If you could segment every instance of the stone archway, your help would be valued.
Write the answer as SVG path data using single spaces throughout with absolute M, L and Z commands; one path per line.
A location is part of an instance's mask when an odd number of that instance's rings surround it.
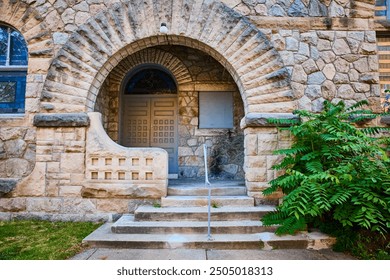
M 50 103 L 51 112 L 75 112 L 92 111 L 100 88 L 108 74 L 124 58 L 135 52 L 151 46 L 172 44 L 185 46 L 204 51 L 216 59 L 227 69 L 234 79 L 241 93 L 246 113 L 273 112 L 290 112 L 297 107 L 289 82 L 289 74 L 278 53 L 264 35 L 244 17 L 219 1 L 209 1 L 205 2 L 176 0 L 162 2 L 155 0 L 147 1 L 125 1 L 113 4 L 110 8 L 92 17 L 72 35 L 60 51 L 51 66 L 43 89 L 44 103 Z M 166 22 L 169 29 L 168 35 L 160 36 L 159 29 L 161 22 Z M 70 108 L 69 103 L 74 104 Z

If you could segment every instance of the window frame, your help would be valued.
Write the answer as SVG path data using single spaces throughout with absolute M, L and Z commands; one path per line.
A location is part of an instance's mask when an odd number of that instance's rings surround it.
M 232 91 L 200 91 L 198 99 L 199 100 L 198 105 L 199 110 L 198 119 L 198 129 L 222 129 L 229 130 L 234 128 L 234 96 Z M 215 99 L 211 99 L 211 100 L 207 98 L 207 96 L 218 95 L 218 94 L 223 95 L 224 93 L 224 97 L 229 96 L 228 102 L 227 106 L 224 106 L 223 111 L 224 116 L 226 116 L 227 111 L 228 113 L 229 120 L 224 119 L 222 124 L 218 124 L 220 123 L 214 125 L 207 121 L 207 118 L 212 119 L 218 119 L 208 115 L 210 111 L 213 113 L 219 113 L 211 108 L 209 108 L 216 104 L 209 101 L 215 101 Z M 207 103 L 208 109 L 202 109 L 204 103 L 203 103 L 202 99 L 208 99 L 206 105 Z M 218 108 L 218 106 L 215 106 L 214 109 Z
M 8 25 L 1 23 L 0 27 L 7 30 L 7 47 L 5 61 L 5 65 L 0 65 L 0 79 L 3 83 L 5 81 L 16 82 L 15 99 L 13 102 L 0 102 L 0 115 L 9 114 L 23 114 L 25 111 L 25 99 L 27 79 L 28 61 L 28 46 L 26 41 L 23 35 L 16 29 Z M 26 65 L 11 65 L 12 50 L 11 46 L 11 42 L 12 32 L 18 32 L 23 38 L 26 49 Z

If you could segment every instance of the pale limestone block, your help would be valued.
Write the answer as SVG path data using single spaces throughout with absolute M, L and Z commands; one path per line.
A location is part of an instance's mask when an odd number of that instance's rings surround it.
M 48 70 L 52 61 L 52 58 L 36 58 L 34 57 L 29 59 L 28 64 L 29 69 L 29 73 L 47 73 Z
M 318 42 L 317 47 L 319 51 L 324 51 L 333 49 L 331 47 L 331 42 L 329 40 L 319 39 Z
M 354 68 L 359 72 L 362 73 L 369 72 L 369 68 L 368 61 L 366 57 L 363 57 L 357 61 L 353 63 Z
M 30 163 L 25 159 L 17 158 L 11 158 L 5 161 L 6 176 L 10 178 L 20 178 L 27 175 L 31 172 L 32 167 L 31 169 Z
M 6 141 L 10 140 L 14 140 L 24 138 L 25 135 L 27 131 L 27 128 L 23 128 L 5 127 L 0 127 L 0 140 Z
M 34 169 L 31 174 L 22 180 L 16 187 L 15 192 L 15 196 L 42 196 L 45 194 L 46 178 L 45 173 L 46 175 L 46 163 L 42 162 L 37 162 Z
M 267 140 L 260 140 L 259 138 L 258 147 L 258 154 L 261 155 L 268 155 L 272 154 L 274 150 L 278 147 L 278 143 L 277 141 Z
M 267 169 L 269 169 L 269 170 L 275 165 L 280 163 L 283 157 L 279 155 L 270 155 L 266 157 L 267 159 Z
M 331 63 L 335 61 L 336 60 L 336 56 L 333 51 L 325 51 L 320 53 L 320 57 L 324 60 L 324 62 L 328 64 L 329 63 Z
M 281 191 L 277 191 L 271 194 L 266 196 L 261 192 L 248 192 L 248 196 L 252 197 L 257 198 L 263 199 L 271 201 L 277 200 L 283 197 L 283 193 Z
M 272 170 L 267 170 L 267 180 L 268 182 L 275 179 L 276 177 L 276 171 Z
M 67 9 L 63 12 L 61 16 L 62 20 L 64 23 L 65 24 L 72 24 L 74 23 L 75 15 L 75 11 L 73 9 L 69 8 Z
M 327 79 L 332 80 L 334 77 L 336 73 L 336 70 L 333 64 L 329 64 L 325 66 L 322 71 L 323 71 L 324 74 Z
M 355 91 L 358 92 L 362 93 L 370 91 L 370 85 L 365 83 L 352 83 L 352 86 Z
M 81 173 L 85 172 L 85 162 L 84 157 L 85 159 L 85 154 L 83 153 L 63 153 L 65 154 L 61 154 L 61 159 L 60 164 L 61 172 L 77 173 Z
M 244 164 L 245 168 L 265 168 L 266 166 L 266 156 L 246 156 L 244 160 L 245 162 Z
M 100 181 L 92 183 L 87 181 L 82 189 L 82 196 L 88 198 L 150 198 L 160 198 L 166 195 L 166 191 L 165 182 L 147 181 L 139 180 L 139 182 L 133 181 L 131 184 L 127 183 L 117 182 L 111 180 L 109 183 Z
M 292 81 L 300 83 L 305 83 L 307 79 L 307 75 L 302 65 L 295 65 L 293 69 L 292 80 Z
M 90 16 L 90 14 L 86 12 L 77 12 L 75 18 L 75 23 L 78 27 L 79 26 L 83 24 L 87 21 Z
M 29 212 L 38 212 L 55 213 L 60 211 L 62 203 L 62 200 L 58 198 L 30 198 L 30 197 L 26 199 L 26 210 Z
M 252 182 L 267 182 L 267 169 L 265 168 L 247 168 L 246 170 L 245 177 L 247 181 Z
M 96 213 L 97 211 L 96 206 L 94 200 L 89 199 L 73 198 L 64 198 L 63 200 L 63 204 L 61 210 L 62 213 L 66 213 L 73 214 L 71 213 L 80 214 L 89 214 Z
M 292 140 L 292 136 L 290 131 L 288 130 L 280 130 L 279 133 L 278 139 L 281 140 L 287 141 L 291 141 Z
M 245 152 L 246 156 L 257 156 L 258 152 L 258 146 L 257 135 L 246 135 L 244 139 Z
M 345 98 L 347 99 L 351 98 L 354 94 L 355 92 L 352 87 L 348 84 L 345 84 L 338 87 L 338 92 L 337 97 L 341 98 Z
M 59 196 L 62 197 L 81 197 L 81 192 L 82 186 L 60 186 L 59 189 Z
M 270 184 L 263 182 L 246 182 L 246 187 L 248 192 L 261 192 L 270 186 L 268 185 Z
M 338 57 L 334 63 L 335 68 L 337 72 L 346 73 L 348 73 L 350 69 L 350 63 L 346 60 L 340 57 Z
M 321 87 L 322 95 L 324 98 L 328 100 L 332 100 L 336 95 L 337 91 L 336 85 L 332 82 L 328 80 L 324 82 Z
M 129 211 L 129 201 L 126 199 L 97 199 L 96 202 L 96 207 L 99 212 L 105 212 L 124 213 L 128 213 Z
M 305 61 L 302 65 L 306 73 L 306 74 L 310 74 L 319 70 L 317 65 L 316 64 L 313 59 L 307 59 L 309 60 Z
M 351 53 L 351 49 L 349 47 L 347 43 L 344 39 L 336 39 L 334 43 L 333 44 L 333 50 L 336 55 L 341 55 Z
M 26 198 L 1 198 L 0 201 L 0 212 L 18 212 L 25 211 L 26 209 Z

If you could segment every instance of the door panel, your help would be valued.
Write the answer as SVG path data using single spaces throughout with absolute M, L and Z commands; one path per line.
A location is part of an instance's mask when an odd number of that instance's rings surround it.
M 150 100 L 145 98 L 146 99 L 134 99 L 126 97 L 124 100 L 124 105 L 122 113 L 122 145 L 130 147 L 150 147 Z
M 178 162 L 177 111 L 177 102 L 176 98 L 166 97 L 159 97 L 153 96 L 149 97 L 123 96 L 123 102 L 124 106 L 122 110 L 122 128 L 121 141 L 122 145 L 132 147 L 159 147 L 164 149 L 168 152 L 169 160 L 169 173 L 172 174 L 178 173 Z
M 168 152 L 169 160 L 169 174 L 178 173 L 177 150 L 177 116 L 177 103 L 176 99 L 172 98 L 154 98 L 151 102 L 151 146 L 164 148 Z

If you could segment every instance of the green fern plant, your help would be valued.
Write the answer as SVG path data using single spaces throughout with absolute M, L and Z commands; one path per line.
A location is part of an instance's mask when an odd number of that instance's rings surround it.
M 390 143 L 388 139 L 381 139 L 373 136 L 389 128 L 373 127 L 361 129 L 356 127 L 354 123 L 372 119 L 377 116 L 369 110 L 363 109 L 368 103 L 364 101 L 359 102 L 352 106 L 347 108 L 342 101 L 335 105 L 325 100 L 322 113 L 316 114 L 302 110 L 293 112 L 305 121 L 292 123 L 288 129 L 295 138 L 291 148 L 279 150 L 274 153 L 285 156 L 283 160 L 272 168 L 279 170 L 286 170 L 284 174 L 271 181 L 269 186 L 263 193 L 268 196 L 280 189 L 284 192 L 283 202 L 277 207 L 276 211 L 265 215 L 262 220 L 264 225 L 279 225 L 276 234 L 294 233 L 306 229 L 308 224 L 316 220 L 334 219 L 346 227 L 360 227 L 385 234 L 390 228 L 390 162 L 382 145 Z M 285 124 L 285 122 L 278 120 L 271 120 L 276 124 Z

